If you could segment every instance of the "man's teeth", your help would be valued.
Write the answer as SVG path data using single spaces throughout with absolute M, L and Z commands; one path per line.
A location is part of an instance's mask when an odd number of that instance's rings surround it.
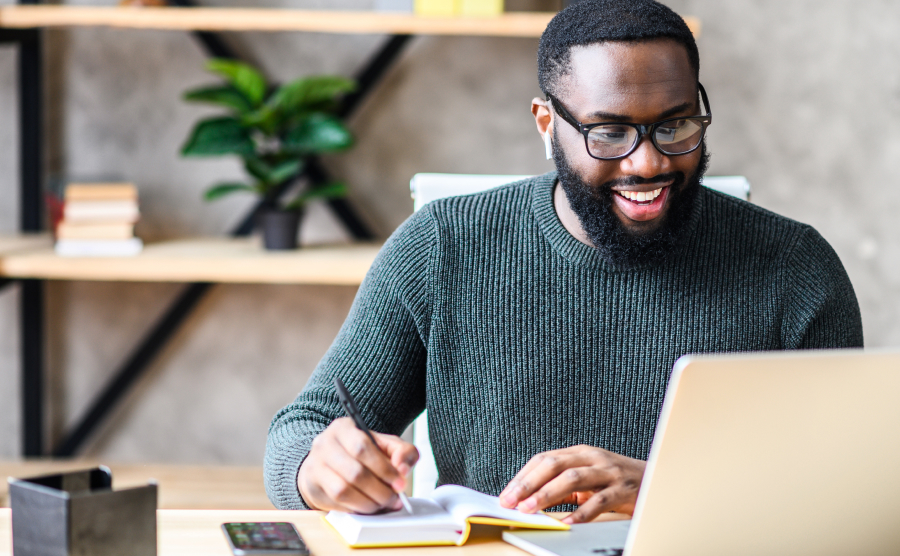
M 661 194 L 663 188 L 659 188 L 659 189 L 648 192 L 616 191 L 622 196 L 630 200 L 639 202 L 652 201 Z

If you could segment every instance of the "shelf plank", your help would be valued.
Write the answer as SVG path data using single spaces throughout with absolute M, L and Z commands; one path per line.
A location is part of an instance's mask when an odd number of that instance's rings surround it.
M 27 250 L 14 250 L 0 255 L 0 277 L 100 281 L 259 283 L 280 284 L 359 285 L 371 265 L 381 246 L 377 244 L 359 244 L 307 247 L 292 251 L 272 252 L 263 250 L 256 239 L 195 238 L 147 244 L 140 255 L 133 257 L 61 257 L 56 255 L 46 238 L 44 247 Z
M 52 246 L 52 240 L 48 234 L 38 233 L 33 234 L 0 235 L 0 257 L 24 251 L 32 251 L 36 249 L 44 249 Z
M 539 37 L 555 12 L 510 12 L 492 17 L 425 17 L 412 14 L 365 11 L 314 10 L 250 8 L 119 7 L 113 6 L 0 5 L 0 27 L 16 28 L 87 26 L 106 26 L 128 28 L 168 30 L 235 31 L 298 31 L 357 34 L 398 34 Z M 700 21 L 689 16 L 686 21 L 696 36 L 699 32 Z
M 523 37 L 538 37 L 554 14 L 531 12 L 506 13 L 496 17 L 469 18 L 423 17 L 410 14 L 362 11 L 312 10 L 250 8 L 186 8 L 174 7 L 152 8 L 74 6 L 17 6 L 0 6 L 0 26 L 18 28 L 76 26 L 106 26 L 148 29 L 222 31 L 305 31 L 331 33 L 367 33 L 514 36 Z

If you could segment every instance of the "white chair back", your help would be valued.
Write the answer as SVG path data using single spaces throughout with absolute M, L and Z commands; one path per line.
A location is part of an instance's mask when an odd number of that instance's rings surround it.
M 475 193 L 531 177 L 527 175 L 487 175 L 465 174 L 420 173 L 413 176 L 410 183 L 411 196 L 414 200 L 414 211 L 417 211 L 428 202 L 447 197 Z
M 750 183 L 745 176 L 709 176 L 704 178 L 701 182 L 704 186 L 746 201 L 750 201 L 751 191 Z

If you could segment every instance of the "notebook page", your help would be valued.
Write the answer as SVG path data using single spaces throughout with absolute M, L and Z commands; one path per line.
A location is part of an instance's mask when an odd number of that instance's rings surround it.
M 430 499 L 418 498 L 411 498 L 410 503 L 413 510 L 412 515 L 404 509 L 390 512 L 369 515 L 359 514 L 348 514 L 341 512 L 330 512 L 330 514 L 340 514 L 363 527 L 370 528 L 389 528 L 410 526 L 425 527 L 435 523 L 442 524 L 449 523 L 452 519 L 448 512 L 442 507 Z
M 557 528 L 561 526 L 559 521 L 542 513 L 532 514 L 527 514 L 514 509 L 503 508 L 500 504 L 499 498 L 478 492 L 468 488 L 457 485 L 444 485 L 439 487 L 432 493 L 431 498 L 447 510 L 453 517 L 455 522 L 462 522 L 471 516 L 483 516 L 547 527 L 553 527 Z
M 438 541 L 455 542 L 463 533 L 463 529 L 446 510 L 431 500 L 414 498 L 409 500 L 413 509 L 412 515 L 403 509 L 397 511 L 372 515 L 349 514 L 335 511 L 329 512 L 325 519 L 352 545 L 399 545 Z

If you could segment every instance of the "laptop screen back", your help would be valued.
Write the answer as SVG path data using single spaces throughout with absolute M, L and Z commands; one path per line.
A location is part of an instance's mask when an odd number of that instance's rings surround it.
M 625 552 L 631 556 L 721 554 L 737 555 L 782 554 L 803 555 L 842 554 L 900 554 L 900 376 L 900 353 L 845 350 L 720 356 L 685 356 L 676 364 L 660 418 Z

